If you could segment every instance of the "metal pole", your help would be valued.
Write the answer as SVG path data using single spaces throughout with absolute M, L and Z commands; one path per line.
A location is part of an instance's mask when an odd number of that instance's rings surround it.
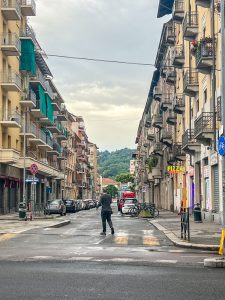
M 27 113 L 25 108 L 24 114 L 24 118 L 23 131 L 24 131 L 23 138 L 23 153 L 24 157 L 23 164 L 23 202 L 26 203 L 26 119 L 27 119 L 26 117 Z
M 211 21 L 211 30 L 212 38 L 213 58 L 212 78 L 212 95 L 213 113 L 213 121 L 214 139 L 214 145 L 213 147 L 216 152 L 217 149 L 217 142 L 216 123 L 216 107 L 215 109 L 216 103 L 215 95 L 216 85 L 216 61 L 215 52 L 216 48 L 215 39 L 215 17 L 214 13 L 215 7 L 215 1 L 213 0 L 212 1 L 211 6 L 212 4 L 211 10 L 212 14 Z
M 224 15 L 225 11 L 224 6 L 224 0 L 223 0 L 219 3 L 221 3 L 221 103 L 222 119 L 222 123 L 223 133 L 224 135 L 225 121 L 225 105 L 224 101 L 225 97 L 225 57 L 224 59 L 225 51 L 225 19 Z M 222 222 L 223 230 L 225 230 L 225 156 L 223 156 L 222 159 L 222 175 L 223 201 L 223 205 L 222 209 L 223 211 L 222 218 Z M 225 254 L 224 251 L 224 246 L 223 249 L 223 254 Z

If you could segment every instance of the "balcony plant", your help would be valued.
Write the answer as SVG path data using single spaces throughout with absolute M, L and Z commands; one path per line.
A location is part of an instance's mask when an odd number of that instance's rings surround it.
M 191 47 L 190 51 L 191 49 L 191 54 L 194 55 L 196 54 L 199 44 L 200 43 L 196 40 L 193 40 L 191 43 Z
M 151 157 L 147 158 L 146 163 L 148 166 L 149 172 L 151 173 L 153 168 L 155 168 L 157 166 L 158 162 L 158 157 L 156 156 L 149 156 Z

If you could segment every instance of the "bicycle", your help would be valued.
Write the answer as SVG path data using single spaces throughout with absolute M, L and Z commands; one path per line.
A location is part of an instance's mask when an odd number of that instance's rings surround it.
M 141 211 L 144 211 L 149 212 L 152 218 L 155 218 L 159 216 L 159 211 L 155 206 L 154 204 L 150 204 L 142 203 L 143 204 L 138 203 L 140 204 L 136 205 L 129 210 L 128 213 L 129 215 L 135 217 L 133 216 L 138 216 Z

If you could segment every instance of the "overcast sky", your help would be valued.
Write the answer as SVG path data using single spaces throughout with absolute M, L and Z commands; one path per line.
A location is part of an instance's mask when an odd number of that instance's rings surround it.
M 30 25 L 34 28 L 40 45 L 47 54 L 54 54 L 102 59 L 130 61 L 148 63 L 154 63 L 162 26 L 164 20 L 156 18 L 159 0 L 46 0 L 36 0 L 37 6 L 37 16 L 29 19 Z M 49 57 L 47 62 L 54 76 L 54 82 L 61 93 L 68 108 L 73 113 L 84 117 L 87 133 L 90 141 L 96 143 L 100 150 L 114 150 L 126 147 L 134 148 L 138 125 L 145 105 L 154 68 L 152 67 L 114 64 Z

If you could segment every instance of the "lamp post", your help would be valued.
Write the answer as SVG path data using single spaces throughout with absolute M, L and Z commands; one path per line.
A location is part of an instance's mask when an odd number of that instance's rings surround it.
M 23 203 L 26 203 L 26 128 L 27 116 L 27 112 L 25 108 L 24 112 L 24 116 L 23 133 L 24 131 L 23 136 L 23 153 L 24 157 L 23 162 Z
M 63 201 L 66 193 L 66 156 L 67 146 L 65 145 L 63 149 L 64 163 L 64 188 L 62 190 L 62 199 Z

